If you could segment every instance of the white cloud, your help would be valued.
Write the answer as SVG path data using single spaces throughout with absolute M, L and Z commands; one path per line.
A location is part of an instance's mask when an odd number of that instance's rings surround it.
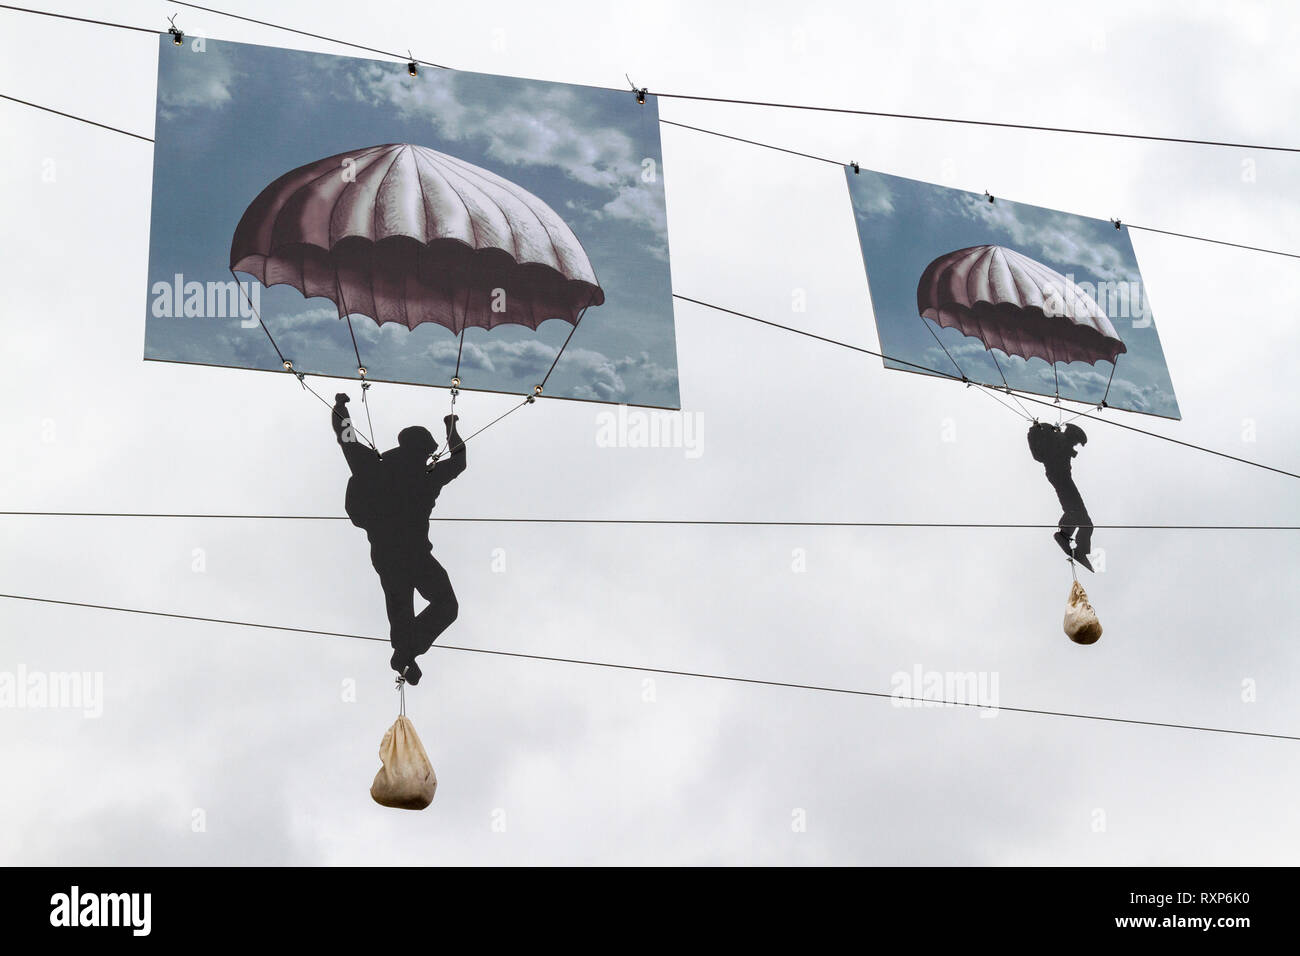
M 1102 280 L 1131 280 L 1136 278 L 1117 249 L 1109 245 L 1099 244 L 1081 232 L 1076 217 L 1063 213 L 1051 213 L 1044 225 L 1029 225 L 1019 218 L 1012 204 L 1005 201 L 990 203 L 973 194 L 963 194 L 960 198 L 963 213 L 970 218 L 981 221 L 1007 232 L 1017 246 L 1058 262 L 1082 266 Z
M 861 220 L 893 216 L 894 208 L 892 194 L 884 178 L 875 172 L 868 170 L 861 170 L 855 175 L 850 193 L 855 214 Z
M 175 118 L 187 110 L 220 108 L 232 101 L 231 88 L 239 74 L 218 43 L 209 44 L 203 52 L 193 51 L 188 43 L 175 51 L 163 50 L 162 55 L 176 57 L 168 65 L 165 82 L 161 83 L 158 90 L 158 99 L 161 105 L 161 115 L 167 119 Z
M 574 91 L 558 86 L 531 87 L 523 98 L 490 107 L 471 102 L 459 95 L 460 78 L 452 73 L 438 74 L 436 82 L 410 83 L 404 75 L 369 64 L 349 74 L 346 80 L 352 95 L 368 103 L 390 106 L 406 118 L 416 117 L 429 122 L 447 139 L 484 141 L 487 155 L 507 165 L 538 165 L 554 167 L 576 181 L 605 193 L 608 198 L 595 214 L 625 220 L 662 234 L 666 229 L 664 191 L 660 180 L 644 188 L 641 179 L 643 159 L 630 136 L 620 130 L 589 120 Z

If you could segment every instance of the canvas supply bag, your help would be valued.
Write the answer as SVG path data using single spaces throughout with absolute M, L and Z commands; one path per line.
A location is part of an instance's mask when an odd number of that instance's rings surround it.
M 432 765 L 411 721 L 403 713 L 386 732 L 381 742 L 379 755 L 383 765 L 376 775 L 371 788 L 371 796 L 380 805 L 401 809 L 422 810 L 432 802 L 436 790 L 437 780 Z
M 1095 643 L 1102 635 L 1102 627 L 1094 610 L 1090 604 L 1085 590 L 1079 582 L 1074 581 L 1071 588 L 1064 617 L 1064 631 L 1071 640 L 1078 644 L 1089 645 Z

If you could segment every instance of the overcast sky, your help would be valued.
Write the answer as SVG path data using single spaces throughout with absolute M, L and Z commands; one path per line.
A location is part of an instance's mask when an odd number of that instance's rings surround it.
M 0 791 L 0 861 L 11 863 L 388 863 L 1207 864 L 1292 862 L 1299 836 L 1295 742 L 1001 712 L 891 706 L 887 700 L 639 673 L 433 649 L 407 705 L 441 781 L 433 806 L 419 814 L 379 808 L 368 796 L 380 739 L 397 711 L 385 644 L 0 600 L 0 671 L 102 673 L 102 717 L 71 709 L 0 708 L 6 772 Z M 1060 629 L 1070 574 L 1047 531 L 433 523 L 433 545 L 460 595 L 461 618 L 441 640 L 463 646 L 889 692 L 900 672 L 976 672 L 995 684 L 1000 705 L 1298 734 L 1294 532 L 1097 531 L 1106 569 L 1085 581 L 1106 632 L 1094 647 L 1072 646 Z M 1300 14 L 1279 4 L 1089 2 L 1054 14 L 1033 3 L 913 3 L 886 8 L 774 3 L 401 6 L 265 2 L 256 16 L 480 72 L 654 90 L 1295 146 L 1300 82 L 1292 67 Z M 7 393 L 0 416 L 4 509 L 340 515 L 346 474 L 322 407 L 286 376 L 142 361 L 152 145 L 0 101 Z M 1059 508 L 1015 416 L 969 388 L 883 369 L 877 359 L 678 301 L 676 348 L 683 408 L 703 424 L 697 449 L 605 447 L 599 405 L 543 400 L 470 443 L 468 472 L 439 497 L 439 516 L 1053 523 Z M 1094 217 L 1300 252 L 1300 161 L 1288 154 L 662 100 L 660 116 L 871 168 Z M 363 533 L 346 522 L 3 517 L 1 592 L 379 636 L 388 628 Z M 841 168 L 664 125 L 662 150 L 675 291 L 871 349 L 878 340 Z M 1113 414 L 1116 420 L 1295 471 L 1300 465 L 1295 375 L 1299 261 L 1136 231 L 1132 238 L 1184 420 Z M 1096 422 L 1074 472 L 1098 524 L 1300 524 L 1295 480 Z M 0 11 L 0 92 L 152 136 L 157 46 L 154 37 Z M 377 384 L 371 395 L 380 440 L 445 413 L 446 391 Z M 328 44 L 182 8 L 176 20 L 189 34 L 346 53 Z M 63 3 L 60 10 L 164 29 L 167 3 Z M 510 397 L 465 395 L 460 413 L 470 429 L 508 409 Z

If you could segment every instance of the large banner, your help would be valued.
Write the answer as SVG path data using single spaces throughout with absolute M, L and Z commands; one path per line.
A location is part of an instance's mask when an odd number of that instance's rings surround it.
M 886 368 L 960 376 L 985 384 L 1176 419 L 1181 416 L 1128 232 L 1116 224 L 869 171 L 847 168 L 846 174 Z
M 591 88 L 429 68 L 410 76 L 407 65 L 192 38 L 179 45 L 160 37 L 155 158 L 144 358 L 280 372 L 286 360 L 299 372 L 367 379 L 447 387 L 458 372 L 463 388 L 527 394 L 549 374 L 545 395 L 676 409 L 679 398 L 657 99 Z

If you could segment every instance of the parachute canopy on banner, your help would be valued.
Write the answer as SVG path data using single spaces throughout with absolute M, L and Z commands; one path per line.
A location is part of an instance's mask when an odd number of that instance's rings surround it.
M 1003 354 L 1028 359 L 1037 357 L 1052 363 L 1114 361 L 1126 348 L 1110 320 L 1093 297 L 1080 289 L 1072 280 L 1014 250 L 991 244 L 950 252 L 929 263 L 919 282 L 917 296 L 919 314 L 946 328 L 956 328 L 967 336 L 980 339 L 987 349 L 999 348 Z
M 1128 233 L 1111 223 L 864 170 L 859 173 L 845 170 L 886 367 L 964 377 L 983 384 L 1172 418 L 1181 417 Z
M 367 379 L 447 387 L 457 375 L 464 389 L 528 393 L 549 374 L 545 395 L 676 409 L 679 399 L 657 100 L 614 91 L 445 70 L 409 75 L 406 65 L 214 41 L 178 46 L 161 37 L 145 358 L 280 371 L 284 357 L 298 372 Z
M 232 242 L 230 269 L 254 275 L 265 286 L 287 283 L 307 297 L 322 296 L 336 302 L 340 316 L 362 314 L 380 323 L 397 322 L 409 328 L 434 321 L 458 335 L 466 326 L 490 327 L 515 323 L 534 330 L 548 317 L 575 324 L 583 309 L 605 301 L 587 254 L 569 226 L 541 200 L 495 174 L 422 146 L 391 144 L 337 154 L 289 172 L 262 191 L 241 217 Z M 502 290 L 500 311 L 491 307 L 495 290 Z M 338 174 L 346 167 L 354 171 L 346 180 Z

